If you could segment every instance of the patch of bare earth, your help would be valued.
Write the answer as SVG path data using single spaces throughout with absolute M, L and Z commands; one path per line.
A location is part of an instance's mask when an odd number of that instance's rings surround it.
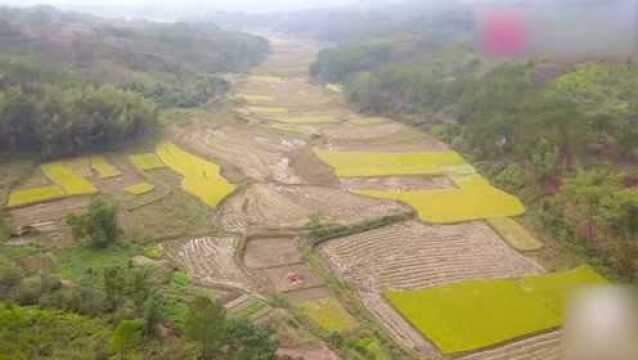
M 401 317 L 381 296 L 383 289 L 412 289 L 432 287 L 466 280 L 492 278 L 506 278 L 519 276 L 530 273 L 540 273 L 544 270 L 537 264 L 512 250 L 484 222 L 475 222 L 456 225 L 426 225 L 416 221 L 409 221 L 326 242 L 320 246 L 320 250 L 328 259 L 333 269 L 344 279 L 357 287 L 361 298 L 366 307 L 385 327 L 397 342 L 429 356 L 439 356 L 438 351 Z
M 288 184 L 299 184 L 303 182 L 290 166 L 290 160 L 287 154 L 306 145 L 304 141 L 298 139 L 286 138 L 273 131 L 265 131 L 255 132 L 254 128 L 250 129 L 239 126 L 226 126 L 219 128 L 199 124 L 194 127 L 177 130 L 176 141 L 185 147 L 206 158 L 215 159 L 223 165 L 224 175 L 237 182 L 242 181 L 245 177 L 254 181 L 273 181 Z
M 459 357 L 458 360 L 558 360 L 562 359 L 561 334 L 560 330 L 549 333 L 535 336 L 491 349 L 477 352 L 472 354 Z
M 323 348 L 315 350 L 294 349 L 286 348 L 281 348 L 277 350 L 276 355 L 278 359 L 303 360 L 338 360 L 338 357 L 331 350 L 324 346 Z
M 248 240 L 244 253 L 243 262 L 254 278 L 259 279 L 260 290 L 269 294 L 279 293 L 283 294 L 293 303 L 297 303 L 312 300 L 322 299 L 330 296 L 329 290 L 325 288 L 323 280 L 311 271 L 298 247 L 297 239 L 292 237 L 283 238 L 257 238 Z
M 383 123 L 361 126 L 363 125 L 344 124 L 344 125 L 325 127 L 321 132 L 326 147 L 338 150 L 381 152 L 437 151 L 447 151 L 449 147 L 430 136 L 407 126 L 394 122 Z
M 516 277 L 531 273 L 540 273 L 544 270 L 536 263 L 524 257 L 507 246 L 489 226 L 482 222 L 476 222 L 453 225 L 426 225 L 416 221 L 409 221 L 326 242 L 321 247 L 322 253 L 326 255 L 336 272 L 342 275 L 345 279 L 363 289 L 410 289 L 432 287 L 465 280 Z
M 226 231 L 245 232 L 249 230 L 293 228 L 302 228 L 313 218 L 319 216 L 331 222 L 343 224 L 349 224 L 390 215 L 402 214 L 413 212 L 410 208 L 404 205 L 391 201 L 372 199 L 352 194 L 346 191 L 336 189 L 313 186 L 282 186 L 271 184 L 256 184 L 249 187 L 242 192 L 224 202 L 216 217 L 217 222 Z
M 244 262 L 247 267 L 251 269 L 257 269 L 292 264 L 303 263 L 304 259 L 298 248 L 296 238 L 263 238 L 250 240 L 247 243 L 244 256 Z
M 252 283 L 249 278 L 235 261 L 235 254 L 239 239 L 233 236 L 208 236 L 184 240 L 179 240 L 161 244 L 169 258 L 176 263 L 190 276 L 194 283 L 204 286 L 232 288 L 250 292 L 252 288 Z
M 30 242 L 27 238 L 31 235 L 43 236 L 48 240 L 42 244 L 51 247 L 65 247 L 73 244 L 70 228 L 66 223 L 66 215 L 73 213 L 78 214 L 87 207 L 90 201 L 90 197 L 82 196 L 84 197 L 73 197 L 45 203 L 37 204 L 26 207 L 11 209 L 7 211 L 11 233 L 15 235 L 27 235 L 23 240 Z M 19 243 L 20 236 L 15 239 Z
M 383 177 L 362 177 L 344 178 L 340 179 L 341 187 L 349 191 L 362 190 L 386 190 L 409 191 L 430 190 L 451 188 L 455 187 L 448 177 L 418 176 L 387 176 Z
M 432 344 L 427 341 L 399 314 L 384 300 L 379 292 L 375 291 L 359 291 L 359 295 L 361 300 L 364 305 L 385 328 L 393 339 L 399 344 L 409 349 L 415 350 L 428 356 L 433 356 L 437 355 L 438 351 Z

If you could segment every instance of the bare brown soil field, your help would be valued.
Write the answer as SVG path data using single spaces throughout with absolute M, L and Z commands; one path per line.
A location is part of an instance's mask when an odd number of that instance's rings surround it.
M 561 342 L 561 332 L 555 331 L 549 333 L 535 336 L 508 344 L 493 349 L 482 351 L 468 355 L 459 357 L 458 360 L 558 360 L 562 359 Z
M 106 179 L 101 179 L 96 176 L 90 178 L 90 181 L 98 188 L 100 192 L 107 193 L 121 192 L 127 187 L 147 180 L 128 162 L 128 160 L 123 156 L 112 156 L 108 158 L 109 163 L 116 167 L 121 173 L 121 175 L 117 177 Z
M 507 246 L 489 226 L 482 222 L 475 222 L 456 225 L 427 225 L 414 221 L 410 221 L 326 242 L 320 249 L 329 259 L 335 271 L 360 288 L 369 290 L 382 289 L 410 289 L 431 287 L 465 280 L 515 277 L 531 273 L 540 273 L 544 270 L 536 263 L 524 257 Z
M 246 266 L 251 269 L 257 269 L 290 264 L 303 263 L 304 259 L 298 248 L 297 239 L 293 238 L 260 238 L 258 239 L 252 239 L 247 242 L 243 260 Z
M 288 137 L 287 139 L 274 131 L 266 131 L 256 132 L 254 128 L 241 126 L 229 126 L 215 127 L 214 125 L 196 124 L 192 126 L 176 130 L 176 137 L 178 143 L 202 156 L 218 160 L 231 181 L 239 182 L 247 178 L 253 181 L 273 181 L 288 184 L 299 184 L 303 182 L 290 167 L 290 160 L 287 154 L 306 145 L 305 141 Z M 236 172 L 228 173 L 228 168 L 235 168 Z
M 385 328 L 393 339 L 399 344 L 405 347 L 419 352 L 429 357 L 437 355 L 437 351 L 435 347 L 423 338 L 420 333 L 416 331 L 413 327 L 386 302 L 378 292 L 374 291 L 360 291 L 359 294 L 361 300 L 364 305 Z
M 245 232 L 249 229 L 266 229 L 301 228 L 308 224 L 310 220 L 317 216 L 338 224 L 350 224 L 394 214 L 408 213 L 412 211 L 408 206 L 389 201 L 370 199 L 352 194 L 346 191 L 324 187 L 310 186 L 284 186 L 269 184 L 256 184 L 249 187 L 242 192 L 224 202 L 217 215 L 217 221 L 224 230 Z
M 313 273 L 307 265 L 303 264 L 294 264 L 290 265 L 286 265 L 257 270 L 253 271 L 253 274 L 262 278 L 267 281 L 270 286 L 267 286 L 278 293 L 284 293 L 304 289 L 319 287 L 323 285 L 323 280 Z M 300 280 L 295 282 L 291 281 L 288 276 L 292 274 L 298 276 Z
M 339 358 L 331 351 L 326 347 L 316 350 L 307 350 L 299 349 L 281 348 L 277 351 L 276 355 L 282 358 L 310 360 L 338 360 Z
M 332 296 L 327 287 L 320 287 L 310 288 L 292 291 L 287 293 L 286 297 L 291 303 L 296 304 L 305 302 L 310 301 L 318 300 L 327 298 Z
M 410 152 L 433 151 L 446 151 L 450 149 L 446 145 L 431 137 L 412 129 L 407 128 L 403 125 L 395 123 L 385 124 L 384 123 L 376 125 L 324 128 L 321 133 L 323 137 L 325 147 L 337 150 L 342 150 L 378 152 Z
M 351 191 L 360 190 L 389 190 L 410 191 L 427 190 L 451 188 L 455 187 L 453 183 L 449 178 L 445 177 L 417 176 L 388 176 L 384 177 L 344 178 L 340 179 L 341 185 L 344 189 Z
M 208 236 L 184 240 L 178 240 L 161 244 L 170 259 L 180 265 L 196 284 L 214 287 L 219 286 L 250 291 L 253 287 L 249 278 L 235 261 L 235 253 L 239 238 L 231 236 L 223 236 L 217 237 Z

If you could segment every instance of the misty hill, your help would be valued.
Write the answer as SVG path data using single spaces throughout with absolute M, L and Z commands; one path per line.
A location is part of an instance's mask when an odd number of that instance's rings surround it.
M 3 50 L 1 60 L 31 64 L 37 67 L 59 72 L 68 72 L 77 77 L 98 83 L 108 83 L 134 89 L 166 106 L 192 106 L 207 101 L 227 88 L 224 81 L 214 74 L 245 71 L 262 60 L 268 51 L 268 43 L 261 38 L 241 33 L 224 31 L 210 23 L 179 23 L 171 24 L 147 22 L 131 22 L 103 19 L 92 16 L 59 11 L 51 7 L 34 7 L 24 9 L 0 8 L 0 46 Z

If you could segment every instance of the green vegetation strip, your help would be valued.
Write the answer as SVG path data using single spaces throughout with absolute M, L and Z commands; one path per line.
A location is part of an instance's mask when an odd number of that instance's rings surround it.
M 398 201 L 408 204 L 416 210 L 421 220 L 429 223 L 448 224 L 498 217 L 518 216 L 525 212 L 525 208 L 518 198 L 492 187 L 484 187 L 486 188 L 468 190 L 464 189 L 451 189 L 420 191 L 394 191 L 360 190 L 355 193 L 367 196 Z
M 12 304 L 11 305 L 0 302 L 0 359 L 34 359 L 39 358 L 62 359 L 73 359 L 84 358 L 78 354 L 95 353 L 101 345 L 110 339 L 111 334 L 108 325 L 104 322 L 73 314 L 57 311 L 40 309 L 35 307 L 23 307 Z
M 42 165 L 42 169 L 47 177 L 61 188 L 66 195 L 84 195 L 97 193 L 98 191 L 88 180 L 76 174 L 67 166 L 61 162 L 55 162 Z
M 10 193 L 7 207 L 14 207 L 44 202 L 59 199 L 65 197 L 65 194 L 60 187 L 53 185 L 55 186 L 50 186 L 28 189 L 16 190 Z
M 156 154 L 150 153 L 139 154 L 133 155 L 129 157 L 130 162 L 138 169 L 142 171 L 146 171 L 166 167 L 166 163 L 165 165 Z
M 490 226 L 508 243 L 517 250 L 524 251 L 531 251 L 541 249 L 544 245 L 540 242 L 515 220 L 510 218 L 492 218 L 487 220 Z
M 357 325 L 356 321 L 343 307 L 338 301 L 332 298 L 329 298 L 301 303 L 298 307 L 307 316 L 318 326 L 322 329 L 330 333 L 348 331 L 354 329 Z
M 121 175 L 121 172 L 115 167 L 109 163 L 107 159 L 103 156 L 94 156 L 90 158 L 90 164 L 92 169 L 97 172 L 99 177 L 102 179 L 107 179 L 117 177 Z
M 28 189 L 21 189 L 13 191 L 9 194 L 8 207 L 15 207 L 28 205 L 60 199 L 68 196 L 96 194 L 99 191 L 87 180 L 73 171 L 68 163 L 62 162 L 53 162 L 42 165 L 41 167 L 46 177 L 56 184 L 54 185 Z
M 517 280 L 484 280 L 464 282 L 435 288 L 406 291 L 389 291 L 384 294 L 391 304 L 417 329 L 425 336 L 436 344 L 444 354 L 450 354 L 475 350 L 487 347 L 520 337 L 556 328 L 562 325 L 566 304 L 575 291 L 583 287 L 607 284 L 607 281 L 588 266 L 582 266 L 570 271 L 538 276 L 530 276 Z
M 143 195 L 149 193 L 154 190 L 154 185 L 144 182 L 143 183 L 139 183 L 128 187 L 124 189 L 127 192 L 134 195 Z

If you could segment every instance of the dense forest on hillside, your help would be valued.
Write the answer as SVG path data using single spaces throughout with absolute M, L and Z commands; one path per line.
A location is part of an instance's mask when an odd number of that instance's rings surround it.
M 245 71 L 262 60 L 268 52 L 266 40 L 246 34 L 222 31 L 213 24 L 192 24 L 188 23 L 162 24 L 139 22 L 108 21 L 90 16 L 62 12 L 46 6 L 25 9 L 1 8 L 0 16 L 0 97 L 0 148 L 7 150 L 27 150 L 38 152 L 45 158 L 64 156 L 87 150 L 96 150 L 132 139 L 153 129 L 157 121 L 157 108 L 201 106 L 223 96 L 228 89 L 228 84 L 222 74 Z
M 363 112 L 394 117 L 429 130 L 474 160 L 500 186 L 524 195 L 533 209 L 529 221 L 575 249 L 595 264 L 602 265 L 627 278 L 637 279 L 638 231 L 638 92 L 638 68 L 630 60 L 613 63 L 584 61 L 567 64 L 520 59 L 506 61 L 486 57 L 476 51 L 470 42 L 473 23 L 466 16 L 464 26 L 457 26 L 461 13 L 450 13 L 416 32 L 407 19 L 401 27 L 381 38 L 372 32 L 366 37 L 341 42 L 338 46 L 321 51 L 310 71 L 316 80 L 327 83 L 343 82 L 349 103 Z M 455 41 L 434 42 L 442 32 Z
M 35 165 L 54 160 L 70 182 L 88 183 L 63 164 L 75 161 L 99 162 L 114 173 L 113 185 L 123 187 L 122 173 L 102 155 L 109 151 L 139 151 L 139 146 L 151 148 L 160 137 L 165 115 L 183 111 L 216 111 L 230 87 L 226 74 L 246 72 L 265 58 L 269 51 L 267 40 L 247 34 L 225 31 L 210 23 L 161 23 L 108 20 L 81 14 L 63 12 L 50 7 L 0 8 L 0 197 L 3 203 L 0 215 L 0 358 L 23 359 L 109 359 L 113 358 L 184 359 L 272 359 L 278 342 L 273 332 L 246 319 L 227 313 L 221 304 L 210 300 L 210 293 L 191 285 L 189 276 L 164 262 L 135 264 L 131 258 L 143 250 L 140 241 L 145 235 L 122 230 L 121 219 L 131 214 L 120 209 L 119 202 L 127 192 L 122 190 L 116 199 L 110 194 L 97 197 L 75 211 L 62 205 L 47 216 L 54 215 L 49 224 L 63 223 L 59 227 L 70 242 L 59 252 L 54 248 L 60 244 L 38 229 L 16 225 L 6 204 L 7 197 L 19 181 L 43 174 Z M 44 238 L 49 253 L 31 241 Z M 26 242 L 9 245 L 8 241 L 23 236 L 29 238 Z M 181 201 L 170 207 L 188 211 Z M 36 211 L 26 214 L 33 222 L 39 216 Z M 31 268 L 26 263 L 36 258 L 37 267 Z M 54 184 L 43 189 L 62 191 Z M 66 204 L 85 201 L 76 197 Z M 161 203 L 167 193 L 155 200 Z M 55 258 L 51 251 L 65 258 Z

